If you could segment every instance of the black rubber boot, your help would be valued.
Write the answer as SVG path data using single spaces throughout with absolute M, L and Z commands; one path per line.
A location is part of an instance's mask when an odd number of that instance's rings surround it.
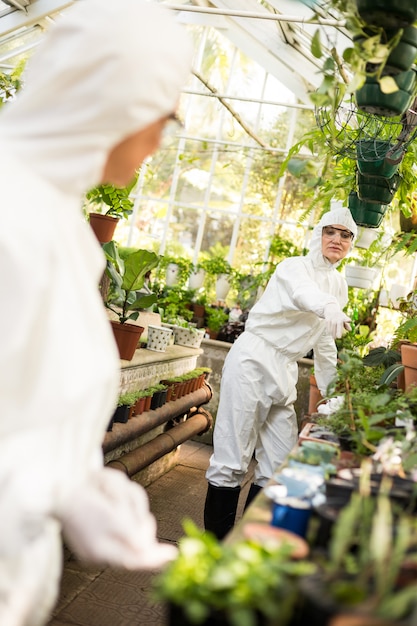
M 244 507 L 245 511 L 252 501 L 260 491 L 262 488 L 261 486 L 257 485 L 253 482 L 250 487 L 246 501 Z
M 209 483 L 206 498 L 204 512 L 204 522 L 205 530 L 210 531 L 220 540 L 224 538 L 234 525 L 236 513 L 240 491 L 240 487 L 217 487 Z

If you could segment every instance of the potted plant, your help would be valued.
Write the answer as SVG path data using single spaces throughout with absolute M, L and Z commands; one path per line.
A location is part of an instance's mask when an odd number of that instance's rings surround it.
M 117 406 L 114 413 L 113 418 L 114 422 L 126 423 L 133 412 L 132 409 L 136 403 L 137 397 L 137 392 L 127 392 L 119 395 Z
M 223 326 L 228 320 L 228 315 L 223 307 L 210 306 L 206 308 L 206 322 L 209 334 L 211 339 L 216 339 L 220 330 Z
M 364 466 L 360 491 L 352 494 L 350 500 L 340 511 L 332 527 L 328 549 L 317 556 L 318 568 L 314 574 L 301 580 L 301 590 L 304 601 L 300 622 L 316 626 L 330 623 L 331 619 L 340 614 L 356 617 L 359 624 L 367 624 L 369 618 L 385 620 L 389 623 L 402 623 L 416 608 L 417 579 L 408 584 L 403 582 L 402 573 L 408 561 L 416 561 L 417 536 L 415 524 L 409 515 L 395 511 L 387 494 L 384 482 L 376 497 L 369 498 L 369 468 L 366 472 Z
M 184 521 L 185 536 L 179 541 L 179 554 L 156 579 L 154 585 L 156 598 L 167 602 L 169 610 L 168 622 L 170 626 L 208 625 L 213 624 L 229 626 L 272 624 L 276 626 L 284 626 L 290 622 L 297 598 L 296 582 L 302 576 L 315 570 L 314 565 L 304 560 L 291 559 L 292 545 L 285 541 L 281 544 L 272 541 L 263 543 L 248 539 L 244 539 L 230 545 L 220 542 L 210 533 L 200 530 L 189 520 Z
M 214 277 L 215 281 L 216 299 L 223 302 L 226 298 L 232 285 L 234 274 L 233 269 L 229 262 L 222 256 L 215 255 L 200 262 L 202 267 L 210 277 Z
M 140 326 L 128 323 L 128 320 L 136 320 L 141 309 L 147 308 L 156 302 L 156 295 L 147 293 L 144 295 L 139 292 L 144 286 L 147 274 L 158 265 L 159 258 L 155 253 L 140 249 L 131 251 L 122 260 L 117 243 L 112 241 L 103 245 L 103 249 L 107 259 L 106 272 L 110 280 L 110 286 L 105 303 L 106 307 L 118 316 L 118 321 L 111 321 L 112 327 L 119 350 L 120 358 L 128 360 L 132 359 L 138 343 L 140 336 L 144 329 Z
M 88 213 L 88 217 L 90 225 L 100 243 L 105 243 L 112 240 L 117 224 L 121 218 L 126 218 L 133 212 L 133 200 L 129 197 L 137 179 L 137 175 L 128 186 L 120 188 L 110 184 L 102 184 L 95 187 L 88 191 L 85 197 L 85 209 Z M 93 211 L 88 210 L 93 207 Z
M 197 264 L 192 264 L 188 280 L 188 288 L 191 290 L 197 290 L 202 288 L 204 283 L 205 275 L 206 273 L 204 268 L 201 263 L 195 263 Z
M 171 287 L 176 286 L 182 288 L 186 285 L 188 279 L 191 273 L 193 266 L 191 259 L 177 255 L 173 255 L 163 254 L 160 261 L 159 272 L 165 272 L 165 283 L 167 287 Z

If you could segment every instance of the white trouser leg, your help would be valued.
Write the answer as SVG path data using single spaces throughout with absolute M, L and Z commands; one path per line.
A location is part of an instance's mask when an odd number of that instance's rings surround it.
M 263 485 L 293 446 L 297 435 L 297 427 L 293 404 L 296 397 L 297 363 L 292 363 L 272 346 L 250 333 L 243 333 L 232 347 L 226 359 L 222 376 L 220 398 L 213 438 L 214 451 L 206 475 L 208 481 L 215 486 L 234 487 L 241 485 L 256 447 L 258 451 L 257 458 L 261 465 L 256 474 L 261 482 L 256 479 L 257 484 Z

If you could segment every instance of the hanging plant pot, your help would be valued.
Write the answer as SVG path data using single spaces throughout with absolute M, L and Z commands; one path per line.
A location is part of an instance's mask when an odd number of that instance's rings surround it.
M 120 324 L 119 322 L 111 321 L 111 324 L 118 349 L 120 358 L 126 360 L 131 361 L 138 346 L 139 340 L 141 335 L 144 331 L 144 327 L 138 325 L 126 323 Z
M 356 102 L 359 109 L 363 111 L 377 116 L 392 117 L 402 115 L 408 108 L 413 98 L 413 94 L 416 82 L 416 74 L 413 69 L 408 71 L 399 73 L 395 77 L 398 86 L 398 90 L 388 94 L 382 92 L 376 78 L 368 76 L 363 86 L 355 92 Z
M 100 243 L 106 243 L 112 240 L 113 238 L 116 227 L 120 219 L 114 217 L 103 214 L 95 213 L 89 213 L 89 222 L 92 229 L 97 238 Z
M 357 0 L 357 7 L 359 15 L 366 23 L 382 27 L 388 30 L 397 30 L 411 24 L 417 20 L 417 4 L 416 0 L 380 0 Z
M 217 278 L 215 287 L 216 295 L 216 299 L 219 301 L 224 301 L 229 293 L 231 286 L 227 274 L 219 274 Z
M 355 265 L 347 265 L 345 268 L 345 276 L 348 286 L 367 289 L 371 289 L 376 276 L 376 270 L 372 268 Z
M 174 263 L 170 263 L 167 265 L 166 272 L 166 285 L 169 286 L 173 286 L 177 285 L 179 281 L 180 269 L 178 264 Z
M 206 274 L 204 269 L 200 269 L 196 271 L 192 271 L 189 277 L 188 285 L 189 289 L 200 289 L 203 285 L 205 277 L 205 273 Z
M 417 28 L 412 25 L 405 27 L 399 42 L 391 52 L 388 57 L 387 61 L 384 68 L 384 74 L 388 74 L 395 75 L 396 73 L 409 70 L 412 66 L 417 56 Z
M 359 172 L 366 175 L 379 176 L 386 178 L 392 178 L 397 171 L 404 155 L 404 150 L 400 149 L 388 157 L 385 157 L 392 147 L 390 142 L 374 139 L 368 140 L 359 140 L 357 147 L 357 164 Z
M 351 192 L 348 201 L 348 205 L 354 220 L 357 225 L 372 228 L 377 228 L 381 223 L 384 217 L 387 207 L 386 205 L 377 204 L 373 202 L 368 202 L 359 198 L 356 192 Z
M 359 172 L 357 174 L 357 192 L 360 199 L 368 202 L 382 205 L 386 205 L 390 204 L 394 196 L 399 183 L 399 176 L 395 175 L 391 178 L 386 178 L 375 176 L 364 175 Z

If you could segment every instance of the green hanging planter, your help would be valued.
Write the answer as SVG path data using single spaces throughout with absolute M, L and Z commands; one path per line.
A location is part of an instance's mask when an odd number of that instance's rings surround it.
M 394 196 L 398 186 L 400 178 L 397 174 L 390 178 L 385 178 L 378 176 L 374 176 L 364 175 L 359 172 L 357 174 L 357 192 L 360 199 L 372 203 L 384 205 L 390 204 Z
M 364 175 L 379 176 L 385 178 L 392 178 L 397 172 L 402 159 L 404 155 L 404 148 L 398 149 L 388 157 L 386 156 L 393 146 L 391 142 L 375 139 L 363 139 L 357 142 L 357 164 L 359 172 Z
M 417 54 L 417 28 L 412 25 L 405 27 L 400 40 L 390 53 L 384 68 L 384 74 L 389 74 L 394 75 L 398 73 L 410 70 L 416 60 Z M 393 35 L 393 33 L 388 36 L 389 40 Z
M 411 24 L 417 20 L 417 0 L 357 0 L 357 8 L 360 16 L 367 24 L 371 24 L 375 26 L 380 26 L 388 30 L 397 30 Z
M 405 27 L 400 39 L 397 44 L 391 51 L 382 69 L 381 76 L 388 75 L 393 76 L 411 69 L 417 57 L 417 28 L 412 25 Z M 352 40 L 365 47 L 369 37 L 376 35 L 371 29 L 365 29 L 365 35 L 355 35 Z M 381 43 L 385 44 L 391 41 L 399 30 L 386 30 L 381 36 Z M 370 74 L 378 73 L 380 64 L 376 63 L 366 62 L 366 72 Z
M 348 199 L 348 205 L 355 223 L 359 226 L 371 228 L 375 228 L 379 227 L 384 217 L 388 205 L 380 205 L 373 202 L 367 202 L 359 198 L 356 192 L 351 192 Z
M 356 102 L 359 109 L 367 113 L 387 117 L 392 117 L 402 115 L 408 108 L 414 96 L 414 91 L 416 83 L 416 74 L 413 69 L 406 72 L 402 72 L 394 76 L 399 88 L 397 91 L 387 94 L 382 92 L 376 79 L 372 77 L 368 76 L 363 86 L 355 92 Z

